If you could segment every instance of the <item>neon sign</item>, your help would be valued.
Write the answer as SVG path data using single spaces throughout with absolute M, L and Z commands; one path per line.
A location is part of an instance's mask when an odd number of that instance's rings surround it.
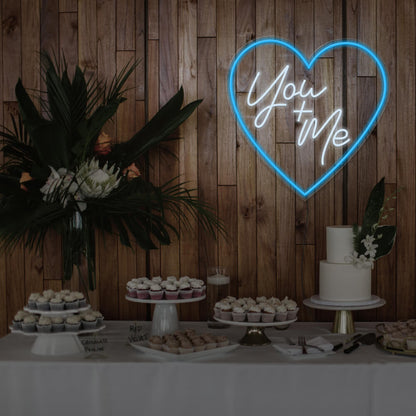
M 388 91 L 388 81 L 386 72 L 382 63 L 375 53 L 365 45 L 354 41 L 334 41 L 319 49 L 309 60 L 294 46 L 283 40 L 271 38 L 267 38 L 250 43 L 237 54 L 232 63 L 228 79 L 228 90 L 230 102 L 240 127 L 251 144 L 268 165 L 290 185 L 302 197 L 307 198 L 332 177 L 349 159 L 358 149 L 372 129 L 386 104 Z M 243 57 L 249 52 L 263 45 L 276 45 L 291 51 L 303 64 L 307 70 L 311 70 L 319 58 L 332 49 L 349 47 L 357 49 L 367 55 L 375 62 L 382 81 L 380 98 L 374 110 L 367 123 L 354 141 L 346 128 L 342 127 L 343 108 L 336 108 L 322 124 L 313 114 L 313 108 L 308 108 L 306 102 L 306 98 L 315 99 L 324 98 L 327 91 L 326 85 L 316 92 L 313 88 L 306 89 L 306 79 L 298 85 L 287 80 L 290 66 L 286 65 L 280 71 L 277 76 L 263 92 L 257 92 L 259 98 L 253 98 L 253 93 L 262 75 L 259 71 L 251 84 L 247 97 L 246 103 L 248 107 L 257 107 L 258 111 L 254 119 L 254 128 L 259 129 L 265 126 L 274 109 L 286 108 L 290 102 L 297 98 L 298 105 L 292 109 L 297 121 L 301 126 L 296 143 L 298 147 L 302 147 L 308 138 L 315 141 L 319 141 L 322 134 L 328 132 L 323 141 L 323 146 L 320 157 L 320 165 L 325 166 L 325 157 L 329 146 L 338 147 L 349 146 L 341 157 L 320 177 L 308 188 L 304 189 L 283 171 L 256 140 L 242 116 L 236 100 L 235 85 L 235 80 L 237 69 Z

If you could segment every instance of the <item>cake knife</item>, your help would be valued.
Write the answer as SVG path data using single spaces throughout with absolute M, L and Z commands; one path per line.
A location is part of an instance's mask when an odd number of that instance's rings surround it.
M 345 342 L 334 345 L 333 350 L 334 351 L 336 351 L 347 345 L 352 342 L 353 342 L 362 336 L 362 334 L 361 333 L 357 333 L 352 337 L 345 341 Z
M 367 333 L 361 337 L 356 340 L 352 346 L 344 350 L 344 353 L 348 354 L 349 353 L 350 353 L 356 349 L 361 345 L 371 345 L 375 343 L 376 341 L 376 337 L 375 333 Z

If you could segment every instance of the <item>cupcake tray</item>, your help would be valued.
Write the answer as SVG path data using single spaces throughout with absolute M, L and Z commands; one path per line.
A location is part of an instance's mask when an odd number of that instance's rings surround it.
M 272 344 L 270 340 L 264 333 L 264 329 L 270 327 L 274 327 L 278 328 L 285 329 L 292 323 L 297 322 L 297 318 L 291 320 L 283 321 L 274 321 L 270 323 L 258 322 L 239 322 L 231 320 L 225 320 L 215 317 L 213 318 L 217 321 L 226 324 L 236 326 L 247 327 L 246 333 L 243 337 L 239 342 L 241 345 L 250 346 L 260 346 Z
M 71 315 L 88 310 L 92 307 L 89 305 L 86 306 L 81 308 L 71 309 L 65 309 L 61 311 L 57 311 L 47 310 L 43 311 L 38 309 L 32 309 L 26 306 L 23 309 L 28 312 L 34 314 L 46 316 L 64 316 Z
M 239 344 L 233 343 L 223 347 L 218 347 L 208 350 L 201 351 L 184 354 L 178 354 L 167 352 L 160 350 L 153 349 L 149 347 L 148 341 L 143 341 L 136 343 L 129 343 L 133 348 L 147 355 L 152 356 L 156 358 L 167 360 L 180 361 L 186 361 L 190 360 L 203 358 L 207 358 L 232 351 L 239 347 Z
M 383 345 L 383 336 L 378 336 L 377 339 L 376 346 L 380 349 L 393 355 L 398 355 L 412 357 L 416 357 L 416 350 L 411 350 L 396 348 L 390 347 Z
M 12 333 L 20 334 L 26 336 L 35 336 L 36 339 L 31 349 L 31 353 L 38 355 L 54 356 L 63 355 L 76 354 L 85 352 L 84 348 L 77 335 L 95 333 L 104 329 L 106 325 L 102 325 L 97 328 L 91 329 L 84 329 L 77 331 L 66 331 L 46 333 L 34 332 L 25 332 L 21 330 L 17 330 L 10 327 Z
M 198 297 L 186 299 L 182 299 L 168 300 L 164 299 L 158 300 L 133 298 L 127 295 L 126 294 L 125 299 L 131 302 L 150 304 L 156 304 L 153 314 L 151 335 L 155 335 L 162 336 L 166 334 L 175 332 L 179 328 L 179 324 L 177 312 L 176 304 L 183 304 L 197 302 L 204 300 L 206 297 L 205 295 Z

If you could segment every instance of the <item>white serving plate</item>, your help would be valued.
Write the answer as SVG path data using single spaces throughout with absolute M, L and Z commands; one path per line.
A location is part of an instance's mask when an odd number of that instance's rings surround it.
M 361 301 L 330 301 L 321 299 L 319 295 L 313 295 L 310 299 L 311 303 L 316 303 L 317 305 L 332 306 L 339 307 L 344 306 L 348 307 L 361 306 L 369 306 L 380 303 L 380 298 L 373 294 L 369 300 Z
M 45 333 L 36 331 L 34 332 L 26 332 L 22 330 L 17 330 L 10 326 L 11 333 L 20 334 L 27 336 L 42 336 L 49 337 L 62 336 L 75 335 L 79 335 L 98 332 L 104 329 L 105 325 L 103 323 L 102 325 L 96 328 L 90 329 L 81 329 L 77 331 L 67 331 L 53 332 Z
M 197 302 L 205 299 L 207 295 L 204 295 L 200 297 L 196 297 L 187 299 L 181 299 L 179 298 L 174 300 L 160 299 L 162 300 L 142 299 L 134 298 L 127 295 L 126 294 L 125 299 L 129 301 L 138 303 L 155 304 L 165 305 L 172 304 L 179 304 Z
M 291 320 L 283 321 L 274 321 L 269 323 L 259 322 L 249 322 L 247 321 L 239 322 L 231 320 L 225 320 L 215 317 L 214 318 L 215 320 L 222 323 L 234 326 L 251 327 L 275 327 L 284 326 L 288 325 L 297 321 L 297 318 Z
M 230 344 L 224 347 L 218 347 L 213 349 L 196 352 L 189 353 L 185 354 L 176 354 L 150 348 L 148 345 L 148 341 L 143 341 L 136 343 L 129 343 L 133 348 L 146 354 L 147 355 L 155 357 L 161 359 L 177 361 L 186 361 L 195 359 L 206 358 L 220 354 L 223 354 L 234 350 L 239 347 L 239 344 Z
M 81 312 L 86 311 L 90 309 L 90 304 L 85 307 L 73 309 L 65 309 L 61 311 L 54 311 L 50 310 L 44 311 L 36 309 L 30 309 L 29 307 L 25 306 L 23 309 L 28 312 L 33 314 L 47 316 L 61 316 L 72 315 Z

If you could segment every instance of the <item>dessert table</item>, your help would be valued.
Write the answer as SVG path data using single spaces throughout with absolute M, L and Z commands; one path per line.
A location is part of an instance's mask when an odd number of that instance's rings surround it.
M 0 340 L 0 415 L 90 415 L 95 416 L 141 414 L 146 415 L 236 415 L 241 416 L 266 413 L 292 415 L 382 416 L 396 414 L 414 414 L 416 407 L 415 385 L 416 357 L 390 355 L 375 346 L 362 346 L 351 354 L 345 354 L 340 350 L 334 354 L 316 358 L 311 355 L 295 359 L 279 353 L 272 345 L 252 347 L 240 346 L 232 352 L 191 361 L 161 360 L 133 349 L 128 338 L 135 323 L 124 321 L 105 321 L 106 328 L 98 334 L 84 339 L 84 345 L 98 343 L 103 349 L 70 356 L 38 356 L 29 352 L 34 339 L 17 334 L 10 334 Z M 299 335 L 323 337 L 334 344 L 350 336 L 331 334 L 331 323 L 306 323 L 296 322 L 286 330 L 267 329 L 267 336 L 274 342 Z M 241 338 L 242 327 L 208 330 L 206 323 L 181 323 L 182 328 L 193 328 L 200 332 L 208 332 L 228 336 L 233 343 Z M 375 323 L 357 323 L 355 329 L 360 332 L 373 330 Z M 142 323 L 144 331 L 150 331 L 150 322 Z

